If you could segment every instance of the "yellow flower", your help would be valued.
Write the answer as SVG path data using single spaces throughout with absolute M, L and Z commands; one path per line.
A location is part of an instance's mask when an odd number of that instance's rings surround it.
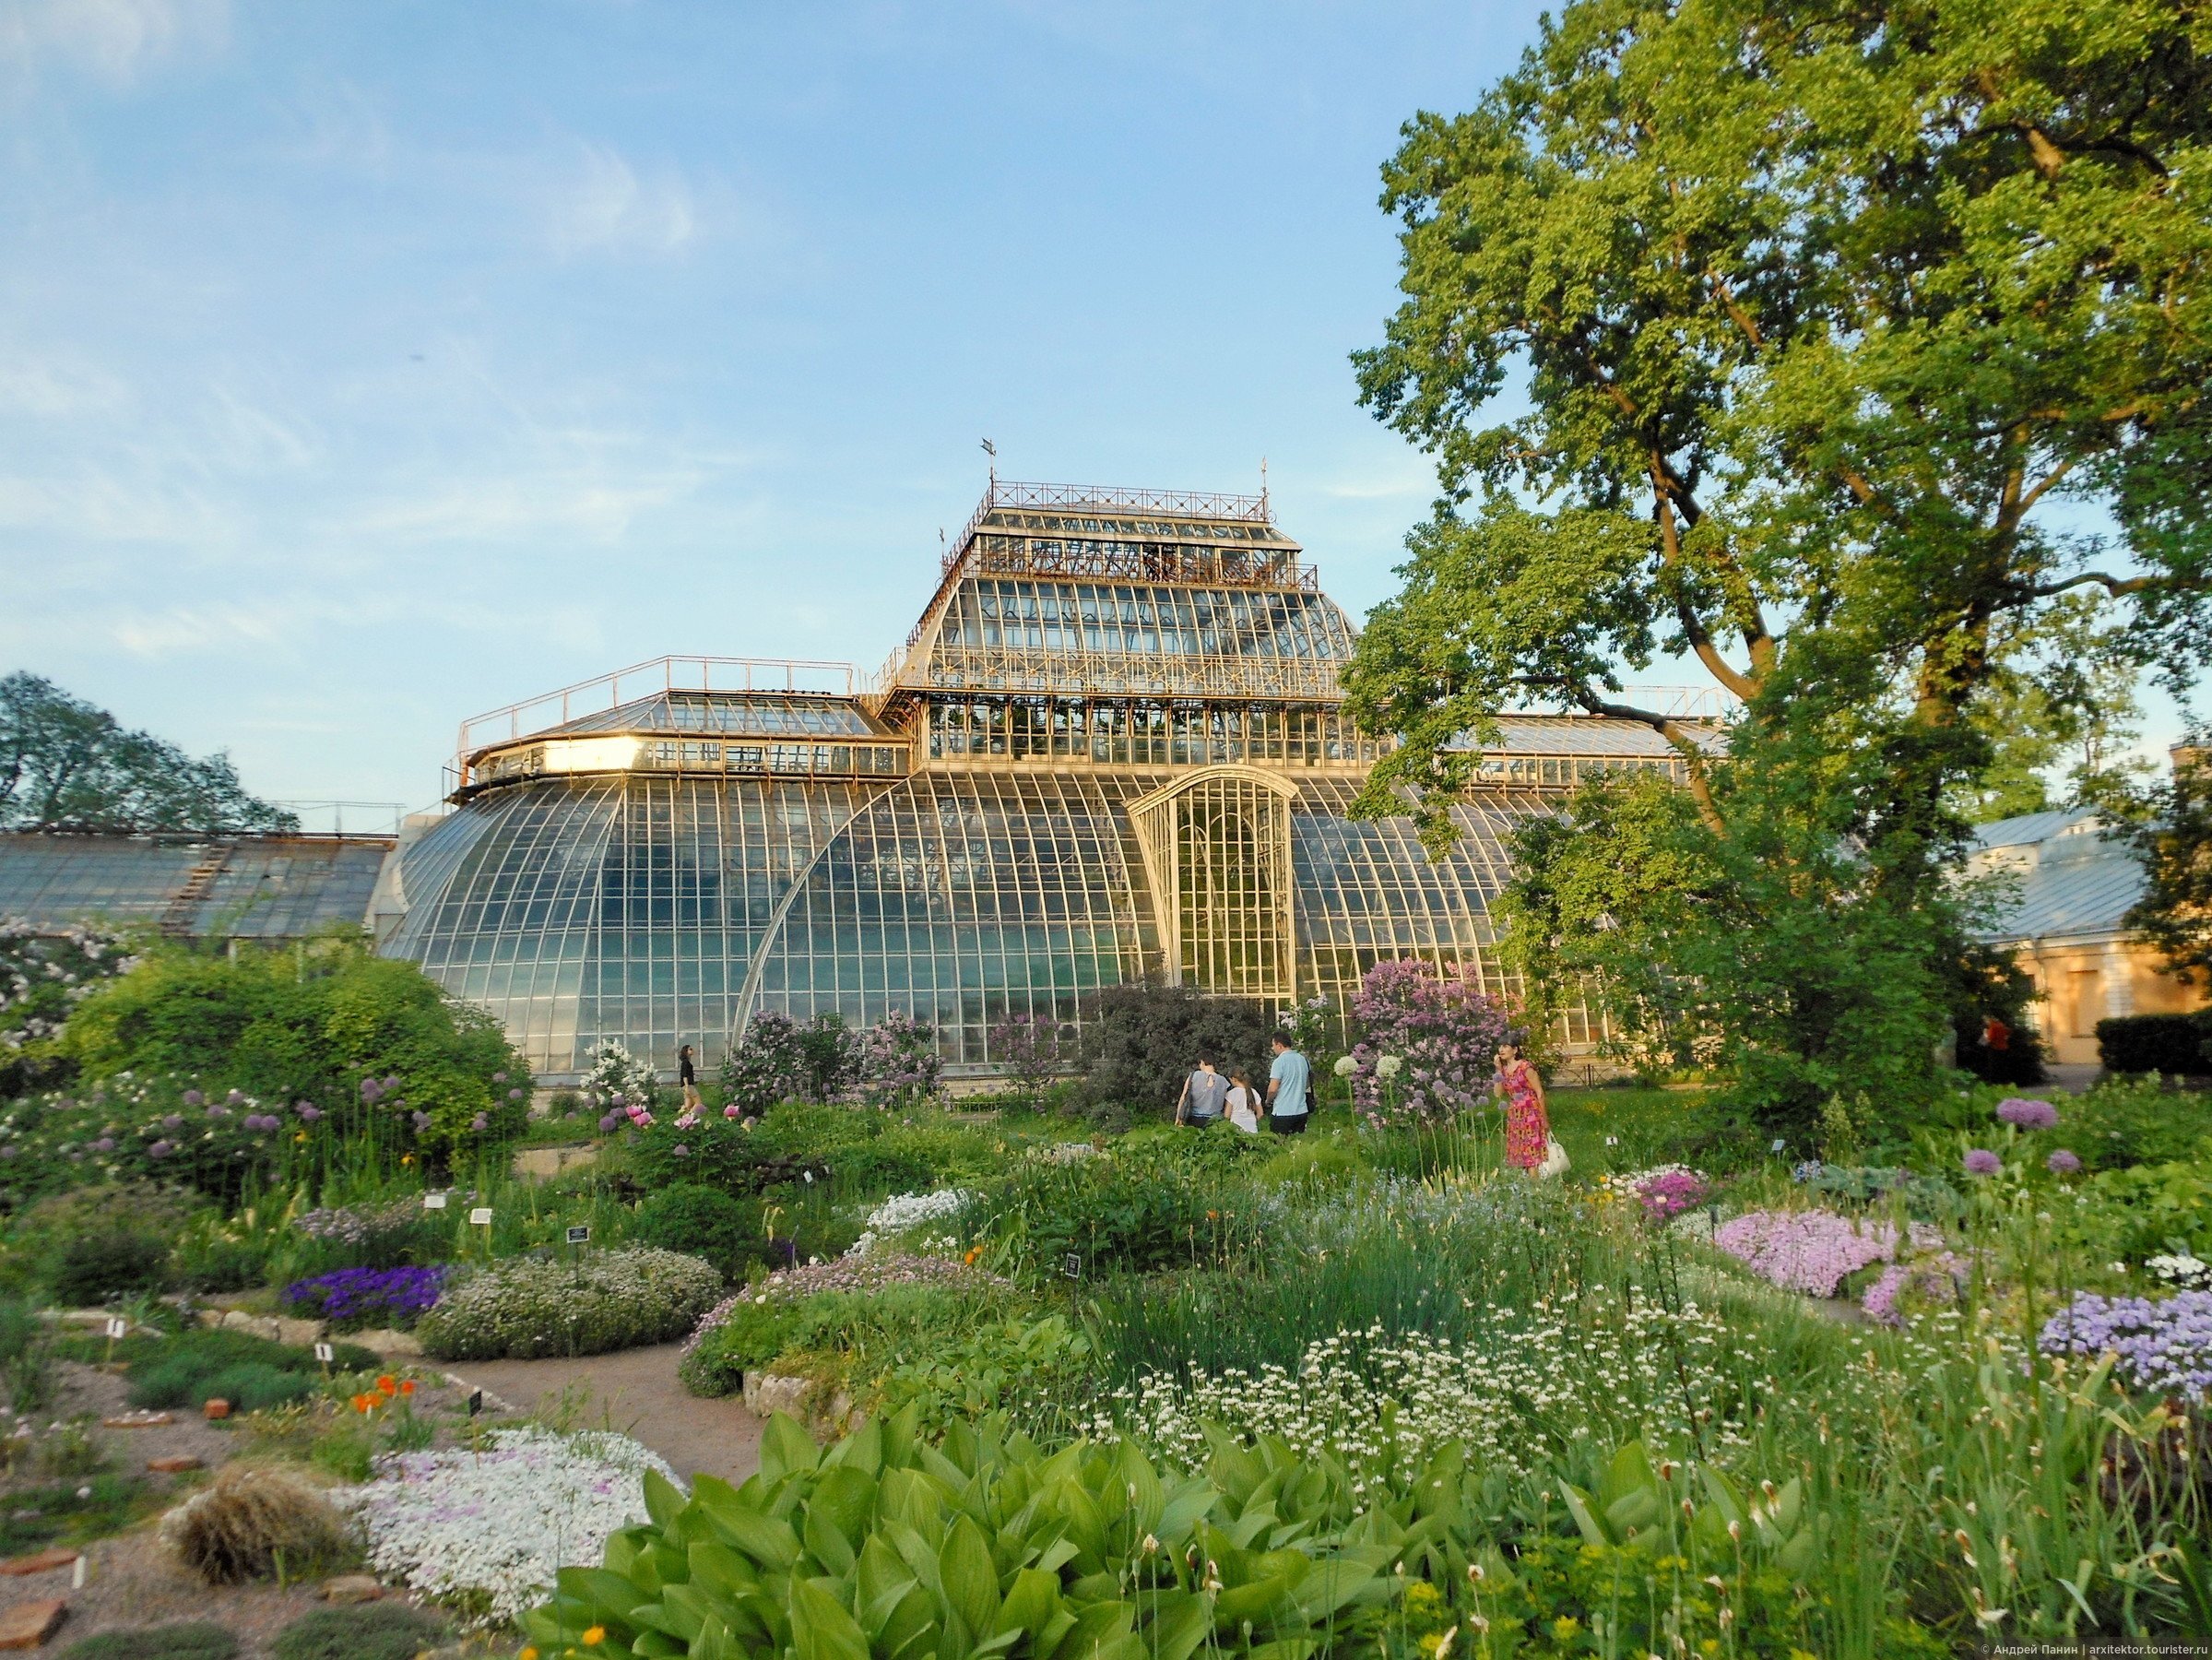
M 585 1630 L 582 1640 L 586 1646 L 597 1646 L 604 1642 L 606 1634 L 603 1627 L 596 1625 Z
M 307 1138 L 305 1132 L 300 1132 L 295 1134 L 295 1144 L 303 1144 Z
M 539 1660 L 539 1651 L 534 1646 L 526 1646 L 520 1653 L 517 1660 Z
M 401 1162 L 404 1167 L 411 1167 L 415 1161 L 414 1156 L 410 1153 L 403 1156 Z

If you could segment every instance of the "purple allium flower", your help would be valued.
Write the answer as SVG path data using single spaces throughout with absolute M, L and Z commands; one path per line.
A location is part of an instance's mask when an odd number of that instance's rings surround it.
M 226 1106 L 219 1103 L 209 1105 L 206 1110 L 208 1118 L 219 1119 L 230 1116 L 230 1109 Z
M 166 1139 L 160 1139 L 151 1144 L 148 1149 L 148 1156 L 158 1159 L 168 1157 L 174 1150 L 174 1144 Z M 15 1149 L 11 1146 L 3 1150 L 11 1156 Z
M 508 1075 L 504 1071 L 494 1073 L 492 1081 L 496 1083 L 503 1083 L 507 1081 Z
M 185 1121 L 182 1115 L 172 1113 L 164 1116 L 160 1121 L 165 1128 L 173 1131 L 181 1129 Z
M 2045 1160 L 2046 1168 L 2054 1174 L 2066 1175 L 2077 1172 L 2083 1168 L 2081 1158 L 2069 1149 L 2062 1148 L 2051 1153 Z
M 103 1154 L 112 1152 L 115 1146 L 115 1143 L 112 1137 L 103 1136 L 95 1140 L 92 1144 L 94 1150 Z
M 18 1156 L 20 1149 L 17 1144 L 12 1143 L 0 1145 L 0 1159 L 12 1159 Z M 157 1144 L 162 1145 L 167 1144 Z
M 479 1112 L 473 1116 L 470 1128 L 473 1132 L 481 1132 L 489 1130 L 489 1119 L 487 1113 Z
M 519 1088 L 511 1088 L 507 1094 L 507 1098 L 512 1101 L 518 1101 L 524 1098 L 524 1092 Z
M 226 1103 L 232 1106 L 236 1106 L 242 1103 L 246 1098 L 242 1090 L 232 1089 L 226 1094 Z
M 2010 1097 L 1999 1102 L 1995 1109 L 1997 1117 L 2004 1121 L 2027 1130 L 2040 1130 L 2054 1127 L 2060 1118 L 2052 1103 L 2039 1099 Z
M 401 1081 L 397 1074 L 388 1074 L 382 1080 L 382 1087 L 387 1093 L 397 1089 L 400 1085 Z
M 202 1092 L 195 1088 L 185 1090 L 182 1097 L 183 1104 L 192 1107 L 197 1107 L 205 1104 L 205 1097 Z
M 2003 1161 L 1995 1152 L 1985 1149 L 1976 1148 L 1969 1151 L 1964 1156 L 1963 1167 L 1968 1173 L 1976 1176 L 1988 1176 L 1999 1173 L 2003 1168 Z
M 373 1104 L 376 1102 L 383 1093 L 383 1085 L 373 1077 L 362 1079 L 360 1088 L 361 1097 L 364 1103 Z
M 621 1120 L 621 1115 L 611 1111 L 601 1116 L 598 1121 L 598 1127 L 602 1132 L 611 1132 Z
M 294 1108 L 298 1115 L 304 1122 L 313 1123 L 325 1116 L 322 1110 L 312 1103 L 302 1100 Z
M 411 1120 L 414 1128 L 419 1133 L 427 1131 L 432 1125 L 432 1118 L 428 1113 L 418 1109 L 412 1113 Z
M 671 1150 L 673 1156 L 680 1157 L 689 1156 L 690 1151 L 687 1144 L 679 1143 L 675 1144 Z

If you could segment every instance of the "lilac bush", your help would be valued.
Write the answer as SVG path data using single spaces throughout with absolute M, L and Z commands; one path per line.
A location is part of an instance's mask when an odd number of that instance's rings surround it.
M 893 1013 L 866 1030 L 859 1041 L 859 1069 L 862 1093 L 870 1103 L 886 1108 L 911 1106 L 935 1094 L 941 1068 L 933 1026 L 905 1013 Z
M 1351 1053 L 1354 1105 L 1372 1123 L 1414 1122 L 1455 1116 L 1485 1105 L 1489 1097 L 1495 1053 L 1509 1028 L 1505 1007 L 1478 989 L 1472 966 L 1448 978 L 1424 960 L 1402 959 L 1377 963 L 1366 974 L 1352 1008 L 1362 1036 Z M 1380 1063 L 1387 1058 L 1402 1063 L 1388 1078 Z
M 448 1271 L 443 1266 L 407 1267 L 385 1269 L 353 1268 L 336 1271 L 292 1283 L 284 1288 L 282 1299 L 288 1308 L 305 1318 L 319 1318 L 341 1326 L 379 1323 L 403 1327 L 437 1304 Z
M 1893 1261 L 1901 1243 L 1896 1227 L 1886 1220 L 1851 1220 L 1828 1211 L 1761 1211 L 1748 1212 L 1721 1224 L 1713 1236 L 1715 1244 L 1774 1285 L 1815 1297 L 1831 1298 L 1846 1277 L 1875 1263 Z M 1927 1225 L 1914 1223 L 1902 1243 L 1909 1249 L 1934 1249 L 1941 1244 L 1940 1231 Z
M 2110 1351 L 2119 1357 L 2115 1370 L 2123 1381 L 2145 1391 L 2195 1396 L 2212 1391 L 2212 1291 L 2184 1291 L 2167 1298 L 2114 1298 L 2088 1292 L 2076 1293 L 2069 1307 L 2051 1318 L 2041 1330 L 2038 1345 L 2046 1354 L 2098 1356 Z

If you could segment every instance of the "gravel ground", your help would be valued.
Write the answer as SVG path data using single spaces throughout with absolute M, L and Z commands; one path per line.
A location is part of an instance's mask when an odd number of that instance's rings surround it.
M 609 1429 L 629 1435 L 662 1456 L 682 1477 L 704 1472 L 739 1483 L 757 1471 L 763 1423 L 736 1398 L 706 1399 L 690 1395 L 676 1379 L 679 1343 L 577 1358 L 454 1363 L 454 1373 L 506 1402 L 516 1412 L 562 1420 L 577 1429 Z

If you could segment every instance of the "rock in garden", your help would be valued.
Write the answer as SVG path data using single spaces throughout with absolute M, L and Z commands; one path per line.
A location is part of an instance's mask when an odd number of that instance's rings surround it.
M 77 1559 L 79 1553 L 76 1548 L 54 1547 L 29 1555 L 16 1558 L 0 1563 L 0 1575 L 18 1577 L 43 1572 L 68 1566 Z
M 66 1613 L 66 1600 L 60 1598 L 46 1598 L 18 1605 L 0 1612 L 0 1650 L 27 1650 L 41 1646 L 61 1623 Z
M 163 1474 L 179 1474 L 202 1468 L 204 1463 L 197 1455 L 179 1454 L 152 1459 L 148 1462 L 148 1472 Z
M 105 1417 L 101 1419 L 103 1428 L 120 1429 L 162 1427 L 174 1422 L 170 1413 L 140 1410 Z
M 366 1574 L 349 1574 L 331 1578 L 323 1584 L 320 1594 L 324 1601 L 338 1605 L 352 1605 L 380 1600 L 385 1593 L 384 1587 L 374 1576 Z
M 212 1397 L 206 1402 L 204 1407 L 205 1417 L 211 1421 L 224 1419 L 231 1416 L 231 1403 L 219 1397 Z

